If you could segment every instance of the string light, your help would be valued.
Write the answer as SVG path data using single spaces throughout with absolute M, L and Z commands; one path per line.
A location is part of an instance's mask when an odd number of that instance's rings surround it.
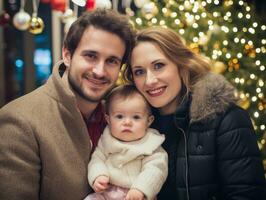
M 258 24 L 259 23 L 255 22 L 252 24 L 255 29 L 258 25 Z
M 177 17 L 177 13 L 175 12 L 173 12 L 169 15 L 173 18 L 176 18 Z
M 204 12 L 200 15 L 204 18 L 208 17 L 207 16 L 207 13 Z
M 260 79 L 258 81 L 258 85 L 261 87 L 265 86 L 264 85 L 264 81 Z
M 258 101 L 257 100 L 257 97 L 255 96 L 254 96 L 250 99 L 254 102 Z
M 256 76 L 254 74 L 250 74 L 250 78 L 253 79 L 255 79 Z
M 243 57 L 243 54 L 241 53 L 237 53 L 237 58 L 239 58 L 239 59 Z
M 241 13 L 238 13 L 238 18 L 241 18 L 239 19 L 243 18 L 243 13 L 239 12 Z
M 214 4 L 217 5 L 219 5 L 220 1 L 219 3 L 219 0 L 214 0 Z
M 175 19 L 174 23 L 175 21 L 175 24 L 179 25 L 180 24 L 180 20 L 179 19 Z
M 205 1 L 202 1 L 201 4 L 204 8 L 207 4 Z
M 261 91 L 261 88 L 257 88 L 256 91 L 258 93 L 262 92 Z
M 254 117 L 257 118 L 259 117 L 259 113 L 257 112 L 258 111 L 254 112 Z
M 138 25 L 142 25 L 142 19 L 140 18 L 136 18 L 136 20 L 135 20 Z
M 185 32 L 185 30 L 184 29 L 180 29 L 179 32 L 182 36 Z
M 234 42 L 237 43 L 239 42 L 239 38 L 234 38 Z
M 151 21 L 153 24 L 156 24 L 158 20 L 156 19 L 158 18 L 152 18 Z

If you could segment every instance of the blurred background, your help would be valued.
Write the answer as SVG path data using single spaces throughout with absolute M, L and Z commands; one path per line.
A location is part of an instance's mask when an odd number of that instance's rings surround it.
M 12 100 L 31 91 L 45 83 L 51 73 L 53 64 L 61 59 L 61 47 L 64 36 L 73 21 L 83 12 L 92 10 L 100 7 L 111 8 L 129 16 L 136 29 L 140 29 L 149 26 L 159 26 L 170 27 L 181 35 L 189 48 L 196 52 L 207 56 L 212 64 L 212 71 L 224 75 L 238 89 L 239 105 L 248 111 L 252 119 L 256 133 L 258 144 L 264 160 L 264 167 L 266 172 L 266 105 L 265 88 L 266 82 L 266 0 L 260 0 L 111 0 L 0 0 L 0 108 Z M 119 78 L 118 85 L 123 81 Z

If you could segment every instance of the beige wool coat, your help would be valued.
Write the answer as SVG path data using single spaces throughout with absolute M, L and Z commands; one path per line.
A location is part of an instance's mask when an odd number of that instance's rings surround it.
M 74 95 L 69 88 L 64 85 L 59 74 L 59 64 L 54 67 L 53 72 L 47 83 L 34 91 L 8 104 L 0 109 L 0 200 L 79 200 L 84 198 L 90 191 L 87 179 L 87 167 L 90 156 L 90 151 L 91 147 L 86 125 L 79 110 L 77 109 Z

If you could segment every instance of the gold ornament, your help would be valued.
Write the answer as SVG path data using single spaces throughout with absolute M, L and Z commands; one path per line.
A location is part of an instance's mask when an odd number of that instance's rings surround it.
M 233 72 L 233 69 L 237 71 L 238 69 L 239 71 L 240 64 L 239 66 L 239 62 L 237 58 L 232 58 L 234 59 L 229 60 L 228 64 L 231 71 L 232 70 Z
M 145 15 L 145 18 L 149 20 L 153 17 L 158 13 L 158 9 L 154 2 L 151 2 L 144 4 L 142 8 L 141 7 L 141 11 L 143 15 L 144 17 Z
M 238 100 L 238 105 L 244 109 L 248 109 L 250 107 L 250 103 L 249 99 L 245 96 L 242 98 L 240 98 L 239 102 Z
M 255 58 L 256 54 L 256 52 L 253 46 L 254 45 L 245 44 L 244 49 L 244 51 L 249 57 L 254 58 Z
M 215 61 L 217 62 L 214 62 L 212 66 L 211 71 L 215 73 L 220 74 L 224 73 L 226 69 L 226 66 L 223 62 L 219 61 Z
M 198 43 L 191 43 L 189 46 L 189 47 L 193 52 L 198 53 L 199 53 L 200 49 L 199 51 L 199 47 Z
M 30 22 L 31 18 L 29 14 L 22 9 L 19 12 L 14 15 L 13 19 L 13 23 L 15 27 L 19 30 L 27 30 L 29 28 L 30 24 Z
M 221 43 L 219 42 L 215 42 L 213 46 L 214 49 L 219 50 L 221 45 Z
M 44 28 L 44 24 L 43 20 L 39 17 L 35 16 L 34 15 L 31 19 L 30 23 L 29 32 L 33 34 L 38 34 L 42 33 L 42 32 Z

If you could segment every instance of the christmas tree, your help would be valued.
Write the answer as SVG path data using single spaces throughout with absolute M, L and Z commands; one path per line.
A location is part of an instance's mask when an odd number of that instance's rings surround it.
M 139 29 L 150 26 L 159 26 L 168 27 L 179 33 L 185 40 L 187 45 L 194 51 L 202 54 L 210 58 L 212 63 L 212 71 L 218 73 L 222 74 L 239 89 L 236 95 L 240 98 L 238 104 L 249 112 L 256 132 L 259 147 L 262 152 L 264 160 L 264 164 L 266 167 L 266 124 L 266 102 L 265 93 L 266 89 L 265 85 L 266 75 L 265 69 L 266 59 L 266 27 L 258 16 L 256 16 L 256 11 L 253 5 L 241 0 L 237 1 L 229 0 L 166 0 L 162 1 L 156 0 L 151 1 L 147 0 L 134 0 L 135 3 L 138 8 L 135 12 L 129 8 L 125 11 L 130 16 L 136 28 Z

